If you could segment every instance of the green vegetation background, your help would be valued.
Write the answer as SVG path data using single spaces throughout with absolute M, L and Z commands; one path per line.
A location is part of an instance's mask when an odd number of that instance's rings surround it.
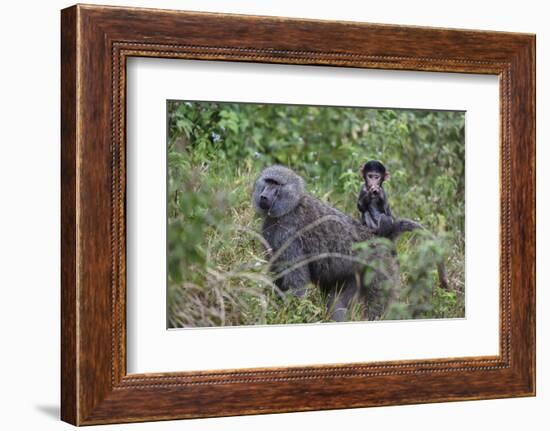
M 313 287 L 303 300 L 279 293 L 273 283 L 259 235 L 260 223 L 251 205 L 251 191 L 256 177 L 263 168 L 276 163 L 288 166 L 303 176 L 310 193 L 348 214 L 357 216 L 356 199 L 362 183 L 357 171 L 367 159 L 380 159 L 392 173 L 385 185 L 394 215 L 418 220 L 437 236 L 437 240 L 421 235 L 404 235 L 397 244 L 403 286 L 401 298 L 383 318 L 401 319 L 420 318 L 464 317 L 464 114 L 459 112 L 196 102 L 168 101 L 168 325 L 174 327 L 301 323 L 330 321 L 322 295 Z M 447 291 L 437 287 L 436 259 L 444 254 L 451 289 Z M 352 310 L 348 320 L 359 320 L 360 314 Z

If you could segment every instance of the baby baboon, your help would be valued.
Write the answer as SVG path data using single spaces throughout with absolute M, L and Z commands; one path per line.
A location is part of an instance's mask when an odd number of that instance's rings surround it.
M 374 239 L 373 233 L 357 221 L 313 197 L 305 191 L 303 179 L 287 167 L 275 165 L 264 170 L 256 181 L 253 196 L 253 203 L 256 210 L 263 219 L 262 234 L 273 250 L 271 261 L 276 283 L 279 288 L 299 296 L 304 294 L 309 283 L 317 284 L 328 296 L 328 305 L 336 321 L 344 320 L 348 309 L 355 300 L 364 305 L 366 319 L 375 319 L 380 317 L 391 300 L 396 299 L 399 282 L 398 271 L 393 249 L 375 241 L 363 250 L 356 250 L 352 245 Z
M 396 220 L 392 215 L 387 194 L 383 186 L 383 182 L 389 177 L 389 173 L 381 162 L 375 160 L 371 160 L 363 165 L 359 172 L 365 183 L 361 188 L 357 203 L 362 223 L 377 235 L 389 238 L 393 240 L 397 239 L 401 233 L 418 229 L 424 229 L 422 225 L 412 220 L 400 218 Z
M 358 198 L 357 205 L 359 211 L 361 215 L 361 220 L 364 225 L 377 235 L 385 237 L 395 241 L 401 233 L 416 230 L 426 230 L 423 225 L 412 220 L 404 218 L 394 218 L 391 212 L 388 197 L 383 186 L 383 182 L 389 177 L 389 173 L 381 162 L 375 160 L 371 160 L 364 164 L 360 170 L 360 174 L 364 182 Z M 437 267 L 441 288 L 448 289 L 448 281 L 445 268 L 443 262 L 439 262 Z
M 388 203 L 387 196 L 383 187 L 383 182 L 388 178 L 389 174 L 386 170 L 383 164 L 377 161 L 369 161 L 360 168 L 360 173 L 364 181 L 359 194 L 357 206 L 361 214 L 361 220 L 363 224 L 376 233 L 385 236 L 383 233 L 393 225 L 393 218 Z

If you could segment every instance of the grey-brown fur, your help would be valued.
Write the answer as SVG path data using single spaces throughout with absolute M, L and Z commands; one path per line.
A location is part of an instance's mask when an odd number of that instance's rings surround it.
M 365 250 L 358 251 L 353 249 L 353 244 L 374 239 L 374 234 L 359 222 L 315 198 L 306 192 L 302 178 L 288 168 L 276 165 L 265 169 L 256 181 L 253 197 L 254 208 L 263 218 L 262 234 L 273 250 L 274 260 L 272 270 L 277 275 L 307 258 L 308 263 L 295 267 L 275 280 L 281 290 L 288 291 L 300 296 L 304 294 L 308 284 L 313 283 L 321 288 L 328 296 L 329 307 L 333 310 L 333 318 L 338 321 L 343 320 L 350 305 L 357 299 L 364 305 L 366 319 L 376 319 L 382 315 L 390 300 L 395 298 L 399 284 L 398 270 L 393 250 L 379 243 L 374 243 Z M 364 277 L 365 271 L 369 271 L 368 276 Z M 368 284 L 363 283 L 368 278 Z

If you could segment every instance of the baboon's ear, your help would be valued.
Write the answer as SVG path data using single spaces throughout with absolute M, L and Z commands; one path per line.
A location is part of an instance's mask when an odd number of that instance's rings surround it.
M 360 169 L 359 172 L 360 175 L 363 180 L 365 179 L 365 168 L 366 164 L 363 164 Z
M 384 175 L 384 180 L 388 180 L 390 177 L 390 172 L 386 170 L 385 174 Z

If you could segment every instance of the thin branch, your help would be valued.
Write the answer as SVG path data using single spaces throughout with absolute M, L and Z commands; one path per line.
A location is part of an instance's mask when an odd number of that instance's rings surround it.
M 265 249 L 267 256 L 271 256 L 273 252 L 272 248 L 262 235 L 257 232 L 254 230 L 248 227 L 240 225 L 234 225 L 235 229 L 238 230 L 246 232 L 250 234 L 261 242 Z

